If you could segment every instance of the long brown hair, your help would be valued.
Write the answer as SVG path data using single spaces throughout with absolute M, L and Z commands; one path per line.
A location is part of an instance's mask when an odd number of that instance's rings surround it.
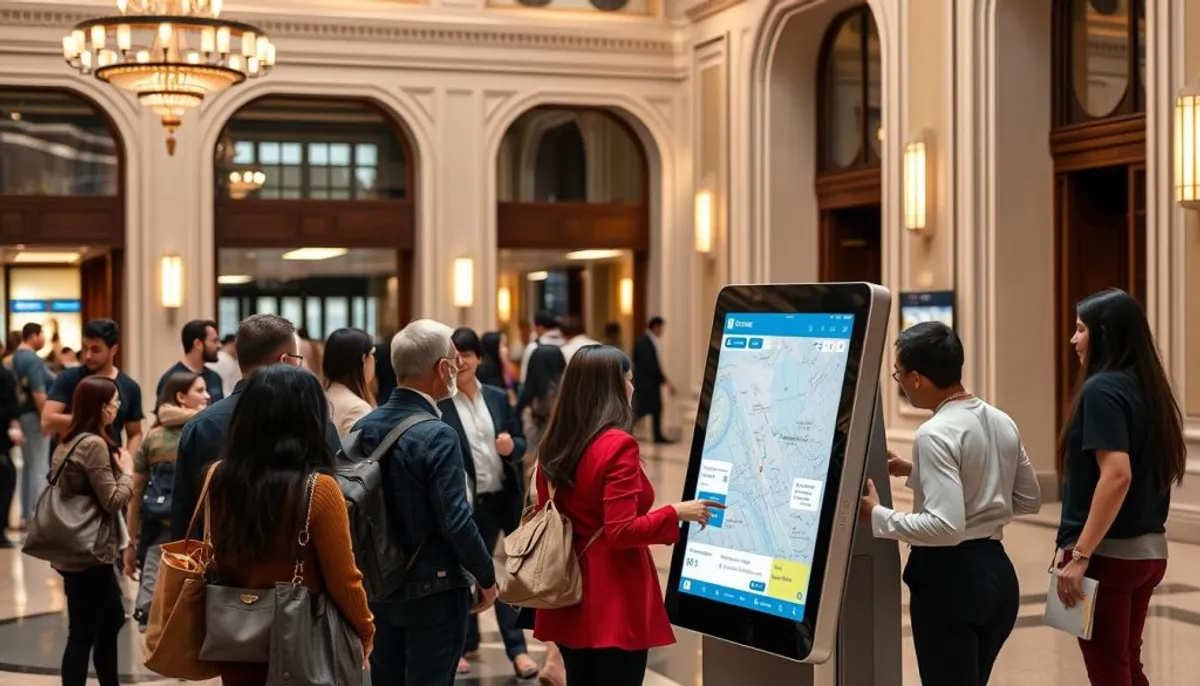
M 630 370 L 630 360 L 618 349 L 601 345 L 586 345 L 574 354 L 563 375 L 551 414 L 538 450 L 539 465 L 548 481 L 558 487 L 572 485 L 578 463 L 587 448 L 598 435 L 611 427 L 631 432 L 634 417 L 626 386 L 626 377 Z
M 104 409 L 118 393 L 117 385 L 113 379 L 103 376 L 92 375 L 83 378 L 76 387 L 72 397 L 71 414 L 71 421 L 63 437 L 64 444 L 84 433 L 91 433 L 101 437 L 112 450 L 117 447 L 108 431 L 104 419 Z
M 1093 375 L 1103 372 L 1127 371 L 1133 375 L 1139 387 L 1142 405 L 1146 408 L 1148 451 L 1156 484 L 1162 493 L 1167 493 L 1173 484 L 1181 484 L 1186 468 L 1187 452 L 1182 429 L 1182 415 L 1164 369 L 1144 311 L 1135 299 L 1123 290 L 1113 288 L 1092 295 L 1077 303 L 1077 316 L 1088 329 L 1088 347 L 1079 381 L 1073 395 L 1070 412 L 1059 436 L 1057 467 L 1060 478 L 1066 479 L 1066 463 L 1070 433 L 1077 412 L 1084 383 Z

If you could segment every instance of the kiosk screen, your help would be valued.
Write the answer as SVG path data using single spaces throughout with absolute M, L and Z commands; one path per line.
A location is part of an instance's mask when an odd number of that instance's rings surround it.
M 706 530 L 693 525 L 688 534 L 678 588 L 679 592 L 797 621 L 803 621 L 821 517 L 821 500 L 825 491 L 854 323 L 854 314 L 766 313 L 726 313 L 694 497 L 722 502 L 727 509 L 716 512 Z

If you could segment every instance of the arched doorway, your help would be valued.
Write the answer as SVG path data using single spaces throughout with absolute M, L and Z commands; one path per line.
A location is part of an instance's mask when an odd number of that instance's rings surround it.
M 1055 173 L 1056 319 L 1056 402 L 1060 426 L 1080 369 L 1073 350 L 1062 341 L 1074 327 L 1076 302 L 1088 294 L 1111 286 L 1125 289 L 1146 305 L 1146 121 L 1145 67 L 1146 43 L 1145 0 L 1056 0 L 1053 17 L 1052 127 L 1050 141 Z
M 646 323 L 650 236 L 648 165 L 646 152 L 634 131 L 618 116 L 604 109 L 537 107 L 522 114 L 505 133 L 498 156 L 497 240 L 499 249 L 498 324 L 511 341 L 528 339 L 528 326 L 537 312 L 544 310 L 579 320 L 587 336 L 629 348 L 635 335 Z
M 882 84 L 881 49 L 877 25 L 869 6 L 862 5 L 842 12 L 831 21 L 823 39 L 818 64 L 817 174 L 816 179 L 817 202 L 820 215 L 820 278 L 824 281 L 881 281 L 883 260 L 881 226 Z
M 337 328 L 351 326 L 364 329 L 384 341 L 411 319 L 414 234 L 414 159 L 409 139 L 394 116 L 370 100 L 286 96 L 263 96 L 238 110 L 224 127 L 215 149 L 215 237 L 219 325 L 222 334 L 232 334 L 241 318 L 264 311 L 284 316 L 303 329 L 306 337 L 319 342 Z
M 77 352 L 82 344 L 82 326 L 88 320 L 104 317 L 122 322 L 124 290 L 125 205 L 124 146 L 114 124 L 98 106 L 81 95 L 68 90 L 0 87 L 0 265 L 3 269 L 4 332 L 18 331 L 30 321 L 44 325 L 48 346 L 41 354 L 59 359 L 66 347 Z

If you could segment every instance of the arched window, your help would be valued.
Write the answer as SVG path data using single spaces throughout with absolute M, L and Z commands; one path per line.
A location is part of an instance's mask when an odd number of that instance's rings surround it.
M 305 99 L 280 96 L 262 98 L 240 110 L 228 123 L 216 151 L 218 197 L 305 200 L 364 200 L 407 199 L 409 194 L 409 169 L 404 140 L 389 117 L 368 102 L 357 100 Z
M 534 176 L 535 202 L 587 202 L 587 157 L 582 133 L 576 121 L 569 121 L 546 131 L 539 142 L 535 162 Z
M 117 196 L 120 189 L 120 148 L 107 119 L 92 103 L 68 91 L 9 88 L 0 88 L 0 195 L 25 196 Z
M 877 25 L 868 6 L 862 5 L 838 15 L 831 23 L 824 38 L 818 68 L 819 81 L 818 168 L 820 172 L 834 172 L 879 165 L 881 152 L 881 51 Z
M 1054 93 L 1054 121 L 1056 128 L 1106 119 L 1145 113 L 1146 22 L 1145 17 L 1145 0 L 1059 0 L 1056 4 L 1054 23 L 1055 48 Z

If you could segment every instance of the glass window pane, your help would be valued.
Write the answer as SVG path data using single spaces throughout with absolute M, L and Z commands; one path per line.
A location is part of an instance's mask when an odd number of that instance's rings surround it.
M 282 199 L 302 199 L 303 195 L 301 190 L 297 188 L 293 189 L 284 189 L 280 190 L 278 197 Z
M 1128 89 L 1129 73 L 1129 12 L 1126 3 L 1096 3 L 1085 0 L 1074 0 L 1071 4 L 1071 41 L 1069 58 L 1075 95 L 1088 115 L 1099 118 L 1111 115 L 1120 103 Z M 1102 8 L 1109 11 L 1101 11 L 1096 5 L 1116 5 Z
M 301 143 L 288 142 L 281 145 L 281 159 L 284 164 L 298 165 L 302 163 L 302 153 L 303 147 Z
M 349 302 L 347 298 L 343 297 L 330 297 L 325 299 L 325 313 L 326 329 L 331 332 L 339 328 L 343 328 L 349 326 Z
M 249 141 L 236 141 L 234 147 L 233 163 L 238 164 L 252 164 L 255 160 L 255 146 L 253 142 Z
M 328 144 L 324 143 L 309 143 L 309 164 L 316 166 L 323 166 L 328 164 L 329 154 Z
M 299 188 L 302 184 L 302 168 L 299 166 L 282 167 L 282 176 L 280 185 L 286 188 Z
M 278 302 L 276 298 L 272 297 L 257 297 L 255 307 L 256 313 L 263 314 L 278 314 Z
M 239 305 L 238 298 L 234 297 L 221 297 L 219 301 L 218 324 L 220 335 L 235 334 L 239 325 Z
M 303 315 L 301 298 L 297 297 L 282 297 L 281 316 L 295 324 L 302 321 Z
M 374 168 L 359 168 L 355 170 L 355 176 L 357 180 L 358 188 L 364 191 L 375 191 L 376 171 Z
M 112 196 L 119 191 L 119 152 L 106 120 L 87 102 L 70 93 L 51 91 L 32 91 L 15 88 L 2 88 L 0 92 L 0 195 L 77 196 Z
M 330 195 L 330 192 L 328 188 L 321 187 L 321 188 L 311 188 L 308 197 L 311 199 L 329 199 Z
M 365 298 L 361 296 L 356 296 L 351 299 L 352 321 L 352 326 L 369 331 L 366 327 L 366 307 Z
M 379 302 L 379 298 L 374 296 L 367 297 L 366 322 L 363 328 L 374 336 L 378 336 Z
M 351 194 L 349 189 L 330 189 L 328 192 L 328 199 L 343 200 L 351 199 Z
M 853 164 L 858 157 L 864 143 L 862 134 L 864 117 L 868 116 L 863 99 L 864 68 L 863 49 L 863 33 L 868 12 L 865 8 L 847 17 L 837 29 L 834 39 L 829 45 L 824 68 L 824 105 L 821 126 L 824 149 L 823 167 L 827 170 L 841 169 Z
M 278 164 L 280 161 L 280 143 L 265 141 L 259 143 L 259 161 L 263 164 Z
M 310 183 L 313 188 L 329 186 L 330 170 L 324 167 L 318 167 L 309 169 Z
M 329 186 L 336 188 L 347 189 L 351 187 L 351 176 L 350 169 L 345 166 L 340 168 L 334 168 L 330 169 L 330 177 Z
M 357 166 L 362 167 L 366 166 L 373 167 L 377 165 L 378 157 L 378 146 L 374 144 L 358 144 L 355 151 L 356 157 L 355 162 Z
M 307 297 L 305 300 L 305 319 L 302 326 L 306 328 L 309 335 L 313 340 L 324 340 L 325 336 L 322 324 L 322 299 L 318 297 Z
M 869 28 L 867 38 L 867 75 L 868 79 L 867 90 L 868 101 L 867 106 L 867 137 L 873 151 L 873 160 L 879 160 L 882 153 L 882 123 L 881 116 L 882 82 L 881 57 L 882 51 L 878 29 L 873 13 L 868 13 L 869 19 Z
M 329 145 L 329 161 L 331 165 L 346 166 L 350 164 L 350 145 L 343 143 L 334 143 Z

